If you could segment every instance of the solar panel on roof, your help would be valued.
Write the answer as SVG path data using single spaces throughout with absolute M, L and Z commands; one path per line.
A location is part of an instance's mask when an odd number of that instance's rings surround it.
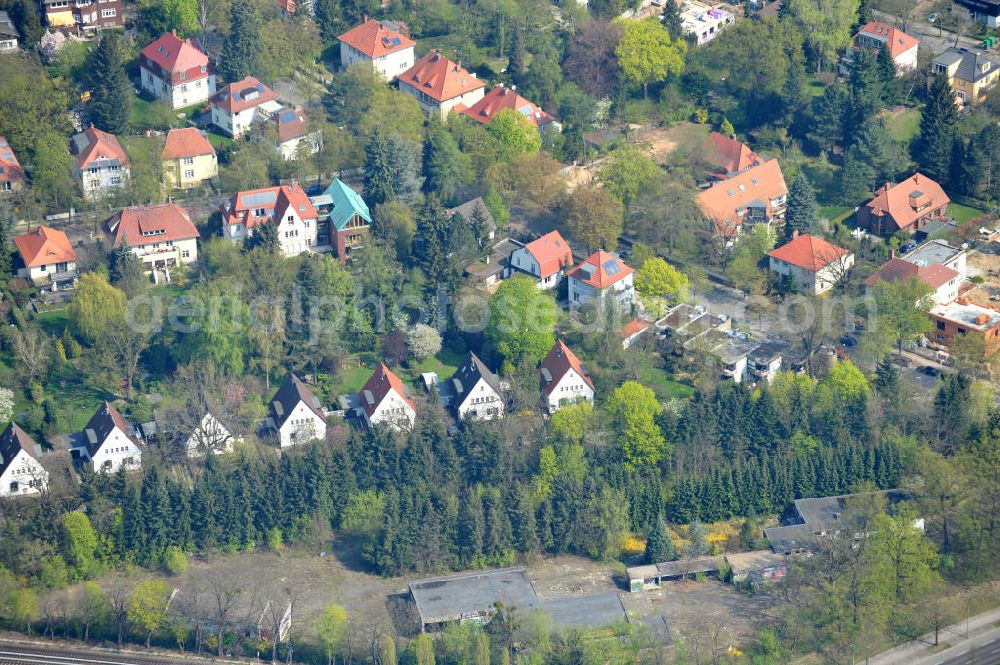
M 248 207 L 255 207 L 264 206 L 275 203 L 276 199 L 276 192 L 272 191 L 262 192 L 246 195 L 243 198 L 243 203 Z
M 264 87 L 262 83 L 258 83 L 256 86 L 256 88 L 259 92 L 263 93 L 264 91 Z
M 280 120 L 283 122 L 290 122 L 296 120 L 296 113 L 293 111 L 284 111 L 280 116 Z
M 398 37 L 393 37 L 391 40 L 391 45 L 394 46 L 399 46 L 401 43 L 401 39 Z
M 619 273 L 621 266 L 616 260 L 612 259 L 603 263 L 602 266 L 605 272 L 610 276 L 614 276 Z

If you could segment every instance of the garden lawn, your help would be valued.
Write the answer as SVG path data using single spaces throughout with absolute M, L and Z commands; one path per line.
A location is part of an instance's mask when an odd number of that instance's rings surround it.
M 175 114 L 165 104 L 159 101 L 150 101 L 137 96 L 133 96 L 130 123 L 133 129 L 140 130 L 144 129 L 163 130 L 168 129 Z
M 441 380 L 446 380 L 452 376 L 465 357 L 464 354 L 456 353 L 443 347 L 437 355 L 423 360 L 418 363 L 411 363 L 410 368 L 400 369 L 404 379 L 408 379 L 412 384 L 421 387 L 420 374 L 435 371 Z
M 895 140 L 905 143 L 910 143 L 919 133 L 919 127 L 921 115 L 919 109 L 912 108 L 903 110 L 896 112 L 890 112 L 887 120 L 886 125 Z
M 853 211 L 853 208 L 837 205 L 821 205 L 816 207 L 816 215 L 818 219 L 825 219 L 831 222 L 835 222 L 840 221 Z
M 809 95 L 814 97 L 822 95 L 826 87 L 821 81 L 814 77 L 809 77 L 806 82 L 805 88 Z
M 68 306 L 61 309 L 38 313 L 34 317 L 48 334 L 57 336 L 61 336 L 64 330 L 69 324 L 69 313 Z
M 359 366 L 358 360 L 357 356 L 351 356 L 347 366 L 336 376 L 336 382 L 332 383 L 330 387 L 330 398 L 343 394 L 359 392 L 374 370 L 373 366 Z
M 638 382 L 652 389 L 660 400 L 671 399 L 690 399 L 694 394 L 694 388 L 689 385 L 670 379 L 665 371 L 645 363 L 637 370 L 637 378 Z
M 955 219 L 958 224 L 960 225 L 976 217 L 986 214 L 987 211 L 969 206 L 953 203 L 948 205 L 948 214 Z
M 235 140 L 226 136 L 209 131 L 206 135 L 207 138 L 213 147 L 217 150 L 221 150 L 233 145 Z

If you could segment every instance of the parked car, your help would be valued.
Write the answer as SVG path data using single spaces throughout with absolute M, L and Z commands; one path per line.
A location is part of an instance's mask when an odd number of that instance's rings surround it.
M 906 254 L 916 249 L 918 244 L 914 242 L 908 242 L 901 246 L 900 251 L 901 254 Z
M 926 19 L 928 23 L 932 24 L 936 23 L 940 15 L 936 12 L 933 13 L 929 14 Z
M 932 377 L 936 377 L 940 375 L 942 371 L 930 365 L 926 365 L 921 367 L 918 371 L 928 376 Z

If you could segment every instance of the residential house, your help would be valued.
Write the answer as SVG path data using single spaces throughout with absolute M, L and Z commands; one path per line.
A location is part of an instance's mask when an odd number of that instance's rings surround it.
M 141 469 L 142 448 L 132 429 L 117 410 L 106 400 L 94 414 L 82 432 L 82 445 L 76 452 L 83 458 L 88 459 L 95 472 L 112 474 L 123 468 L 127 470 Z
M 863 49 L 875 55 L 883 48 L 888 48 L 897 69 L 897 75 L 903 75 L 917 70 L 918 40 L 895 27 L 876 21 L 871 21 L 864 26 L 854 35 L 852 45 L 847 51 L 848 62 L 853 51 Z
M 791 241 L 769 252 L 769 269 L 781 277 L 788 278 L 800 292 L 816 295 L 822 294 L 831 289 L 844 278 L 854 264 L 854 255 L 846 249 L 836 246 L 821 238 L 808 234 L 799 235 L 796 230 Z
M 565 406 L 584 401 L 593 403 L 595 391 L 594 385 L 577 356 L 559 339 L 540 365 L 541 388 L 545 397 L 549 413 L 553 413 Z
M 959 298 L 952 302 L 933 306 L 928 313 L 934 327 L 929 336 L 933 342 L 950 347 L 957 338 L 969 335 L 980 336 L 984 343 L 985 356 L 989 357 L 1000 349 L 1000 311 L 975 304 L 964 298 Z
M 685 350 L 691 350 L 707 354 L 718 363 L 721 377 L 732 380 L 737 383 L 741 383 L 749 378 L 750 355 L 760 346 L 760 342 L 754 339 L 746 332 L 716 329 L 710 330 L 687 341 L 684 345 Z
M 77 278 L 77 255 L 64 231 L 41 225 L 35 229 L 14 238 L 20 261 L 17 271 L 18 277 L 27 280 L 37 287 L 48 288 L 54 291 L 74 288 Z
M 46 23 L 49 27 L 72 29 L 85 34 L 91 34 L 96 31 L 108 29 L 120 29 L 124 28 L 123 0 L 42 0 Z
M 879 281 L 895 281 L 917 278 L 924 282 L 931 291 L 931 298 L 935 304 L 946 304 L 956 299 L 960 288 L 966 278 L 966 251 L 960 248 L 953 247 L 943 240 L 930 240 L 902 257 L 896 257 L 894 251 L 890 260 L 873 273 L 864 283 L 869 294 Z
M 502 110 L 512 110 L 531 120 L 540 132 L 544 132 L 550 127 L 555 127 L 558 132 L 558 124 L 552 116 L 545 112 L 541 108 L 517 93 L 515 88 L 509 88 L 500 83 L 477 102 L 471 106 L 460 111 L 464 115 L 483 125 L 489 125 L 496 113 Z
M 635 318 L 622 326 L 619 330 L 619 335 L 622 341 L 622 348 L 626 350 L 632 346 L 644 335 L 653 328 L 653 323 L 645 319 L 639 318 Z
M 314 440 L 325 440 L 327 429 L 326 414 L 319 400 L 311 390 L 295 374 L 289 374 L 283 381 L 270 405 L 271 415 L 281 448 L 307 443 Z
M 684 0 L 680 12 L 682 33 L 694 40 L 696 44 L 701 45 L 707 43 L 717 37 L 726 26 L 735 22 L 735 16 L 729 11 L 719 6 L 713 6 L 697 0 Z M 675 0 L 665 0 L 670 3 Z
M 20 35 L 6 11 L 0 11 L 0 54 L 12 53 L 17 51 L 19 47 L 18 42 Z
M 995 28 L 1000 27 L 1000 0 L 956 0 L 956 3 L 966 8 L 971 14 L 974 20 L 984 24 L 990 28 Z
M 248 132 L 253 124 L 268 119 L 282 107 L 277 94 L 254 77 L 246 77 L 240 81 L 226 85 L 210 97 L 211 111 L 211 122 L 228 136 L 235 138 L 241 137 Z
M 622 310 L 631 310 L 636 301 L 633 285 L 635 271 L 618 257 L 600 249 L 587 258 L 568 274 L 568 299 L 570 309 L 576 310 L 588 305 L 602 306 L 611 299 Z
M 118 248 L 124 241 L 140 260 L 146 270 L 156 271 L 193 263 L 198 259 L 197 241 L 200 235 L 186 210 L 172 203 L 149 206 L 135 206 L 125 208 L 106 221 L 106 231 L 110 238 L 113 247 Z
M 473 226 L 475 218 L 477 214 L 481 217 L 484 228 L 479 230 L 480 236 L 480 242 L 484 244 L 494 240 L 497 228 L 497 224 L 481 196 L 473 199 L 453 208 L 446 210 L 447 215 L 452 219 L 456 214 L 460 214 L 467 224 Z M 477 229 L 473 228 L 474 235 Z
M 470 284 L 492 292 L 493 288 L 505 277 L 511 273 L 510 258 L 515 251 L 523 247 L 523 244 L 513 239 L 504 237 L 492 243 L 487 243 L 482 256 L 469 262 L 464 268 L 464 273 L 470 279 Z
M 169 129 L 161 156 L 161 164 L 165 185 L 171 189 L 186 189 L 204 184 L 218 175 L 218 164 L 215 149 L 203 134 L 195 127 Z
M 378 21 L 366 17 L 363 23 L 339 36 L 341 65 L 345 69 L 358 64 L 370 66 L 388 82 L 413 67 L 415 59 L 414 48 L 416 43 L 406 35 L 401 25 L 388 21 Z
M 784 354 L 787 348 L 787 344 L 778 342 L 765 342 L 751 351 L 748 356 L 747 373 L 751 382 L 756 384 L 763 382 L 770 385 L 774 378 L 781 369 Z
M 699 149 L 700 156 L 708 165 L 707 173 L 714 181 L 722 181 L 730 178 L 762 163 L 762 157 L 742 142 L 717 132 L 712 132 Z
M 191 431 L 185 442 L 188 458 L 204 457 L 207 453 L 216 454 L 222 454 L 231 452 L 235 443 L 243 440 L 235 436 L 225 424 L 210 411 L 206 411 L 198 426 Z
M 275 112 L 270 119 L 274 125 L 277 136 L 277 149 L 283 160 L 289 161 L 300 157 L 316 154 L 322 147 L 322 134 L 320 130 L 311 127 L 303 109 L 296 107 L 283 107 Z
M 183 40 L 173 32 L 167 32 L 145 47 L 140 53 L 140 82 L 142 89 L 158 99 L 164 100 L 171 109 L 179 109 L 204 102 L 216 92 L 216 76 L 208 56 L 191 39 Z
M 470 351 L 451 379 L 448 388 L 453 394 L 449 404 L 455 409 L 458 419 L 489 420 L 502 418 L 504 414 L 503 386 L 497 376 L 486 367 L 479 357 Z
M 407 431 L 414 426 L 416 415 L 415 406 L 402 382 L 383 362 L 379 366 L 360 391 L 361 417 L 369 428 L 379 425 L 395 430 Z
M 770 223 L 775 220 L 783 219 L 787 205 L 788 190 L 777 158 L 759 164 L 734 175 L 728 179 L 714 184 L 697 195 L 696 202 L 699 208 L 712 227 L 717 237 L 729 244 L 738 237 L 744 225 L 755 223 Z
M 0 136 L 0 195 L 13 191 L 19 191 L 24 186 L 25 178 L 25 173 L 18 160 L 5 137 Z
M 399 88 L 402 92 L 414 96 L 425 113 L 445 119 L 451 111 L 471 107 L 484 97 L 485 83 L 459 65 L 432 50 L 399 76 Z
M 551 289 L 557 286 L 565 269 L 573 263 L 572 251 L 559 232 L 554 230 L 515 250 L 511 255 L 509 262 L 509 269 L 529 275 L 536 280 L 539 289 Z
M 113 135 L 96 129 L 92 124 L 88 129 L 73 136 L 71 140 L 71 151 L 75 157 L 75 167 L 72 172 L 81 186 L 83 198 L 89 200 L 109 196 L 126 187 L 129 176 L 129 161 L 117 138 Z
M 983 52 L 964 47 L 951 47 L 933 59 L 931 73 L 946 76 L 956 97 L 956 103 L 960 105 L 977 105 L 985 99 L 985 93 L 994 86 L 1000 78 L 1000 63 Z
M 294 182 L 285 185 L 239 192 L 224 204 L 222 211 L 223 236 L 233 241 L 244 240 L 252 235 L 261 224 L 273 222 L 277 224 L 277 233 L 282 253 L 286 256 L 296 256 L 304 252 L 316 252 L 329 245 L 329 238 L 319 234 L 319 215 L 300 185 Z
M 319 217 L 320 224 L 325 224 L 326 230 L 322 232 L 325 238 L 333 237 L 326 242 L 332 245 L 338 257 L 344 262 L 348 259 L 352 250 L 360 246 L 369 233 L 372 217 L 367 205 L 358 193 L 339 179 L 335 179 L 320 195 L 309 198 Z
M 886 184 L 875 191 L 875 196 L 870 202 L 859 208 L 856 214 L 858 224 L 877 235 L 889 236 L 901 230 L 912 234 L 929 223 L 947 218 L 947 207 L 950 200 L 938 183 L 919 172 L 895 185 Z
M 0 435 L 0 498 L 38 494 L 47 488 L 49 475 L 40 462 L 42 452 L 40 446 L 17 424 L 11 421 Z

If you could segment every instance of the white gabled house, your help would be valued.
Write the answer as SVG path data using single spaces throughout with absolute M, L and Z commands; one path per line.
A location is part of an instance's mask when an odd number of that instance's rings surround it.
M 142 88 L 155 97 L 165 101 L 171 109 L 178 109 L 204 102 L 216 92 L 216 79 L 212 65 L 207 55 L 191 40 L 183 40 L 172 31 L 161 36 L 142 50 L 140 56 L 140 83 Z
M 311 441 L 325 439 L 327 425 L 325 412 L 315 394 L 294 374 L 289 374 L 282 383 L 270 405 L 271 415 L 281 448 L 307 443 Z
M 512 252 L 509 261 L 509 266 L 512 274 L 516 271 L 530 276 L 536 280 L 539 289 L 552 289 L 559 285 L 564 269 L 573 263 L 572 251 L 568 244 L 558 231 L 554 230 L 519 248 Z
M 542 391 L 545 395 L 549 412 L 554 413 L 564 406 L 583 401 L 593 403 L 595 391 L 594 384 L 586 373 L 581 362 L 562 340 L 558 340 L 541 364 L 540 369 Z
M 454 408 L 459 419 L 489 420 L 502 418 L 504 414 L 503 388 L 499 379 L 475 354 L 470 351 L 451 379 L 448 388 L 454 395 L 450 403 Z
M 255 123 L 268 119 L 283 106 L 278 100 L 278 95 L 254 77 L 246 77 L 240 81 L 228 84 L 210 97 L 212 123 L 228 136 L 238 138 L 247 133 Z
M 41 450 L 37 443 L 14 422 L 10 422 L 0 437 L 0 497 L 8 497 L 38 494 L 47 488 L 49 475 L 40 462 Z
M 379 425 L 396 430 L 409 431 L 415 422 L 416 412 L 415 406 L 408 395 L 402 381 L 382 362 L 360 391 L 362 418 L 369 428 Z
M 185 446 L 189 458 L 204 457 L 207 453 L 218 454 L 224 454 L 232 451 L 234 444 L 243 441 L 238 437 L 234 436 L 228 427 L 221 422 L 213 413 L 207 411 L 196 428 L 194 428 L 186 440 Z
M 320 231 L 319 214 L 299 184 L 292 182 L 286 185 L 239 192 L 224 203 L 222 209 L 222 236 L 233 241 L 242 241 L 252 236 L 258 227 L 267 223 L 275 223 L 281 251 L 286 256 L 296 256 L 304 252 L 329 251 L 329 231 Z
M 400 25 L 389 21 L 379 21 L 365 17 L 364 22 L 339 36 L 341 65 L 345 70 L 355 65 L 361 64 L 369 66 L 385 80 L 390 81 L 414 66 L 415 42 L 407 37 Z
M 82 446 L 79 450 L 80 456 L 87 459 L 96 473 L 115 473 L 121 468 L 128 470 L 136 470 L 141 468 L 142 449 L 132 430 L 121 415 L 110 403 L 105 401 L 92 417 L 83 431 Z

